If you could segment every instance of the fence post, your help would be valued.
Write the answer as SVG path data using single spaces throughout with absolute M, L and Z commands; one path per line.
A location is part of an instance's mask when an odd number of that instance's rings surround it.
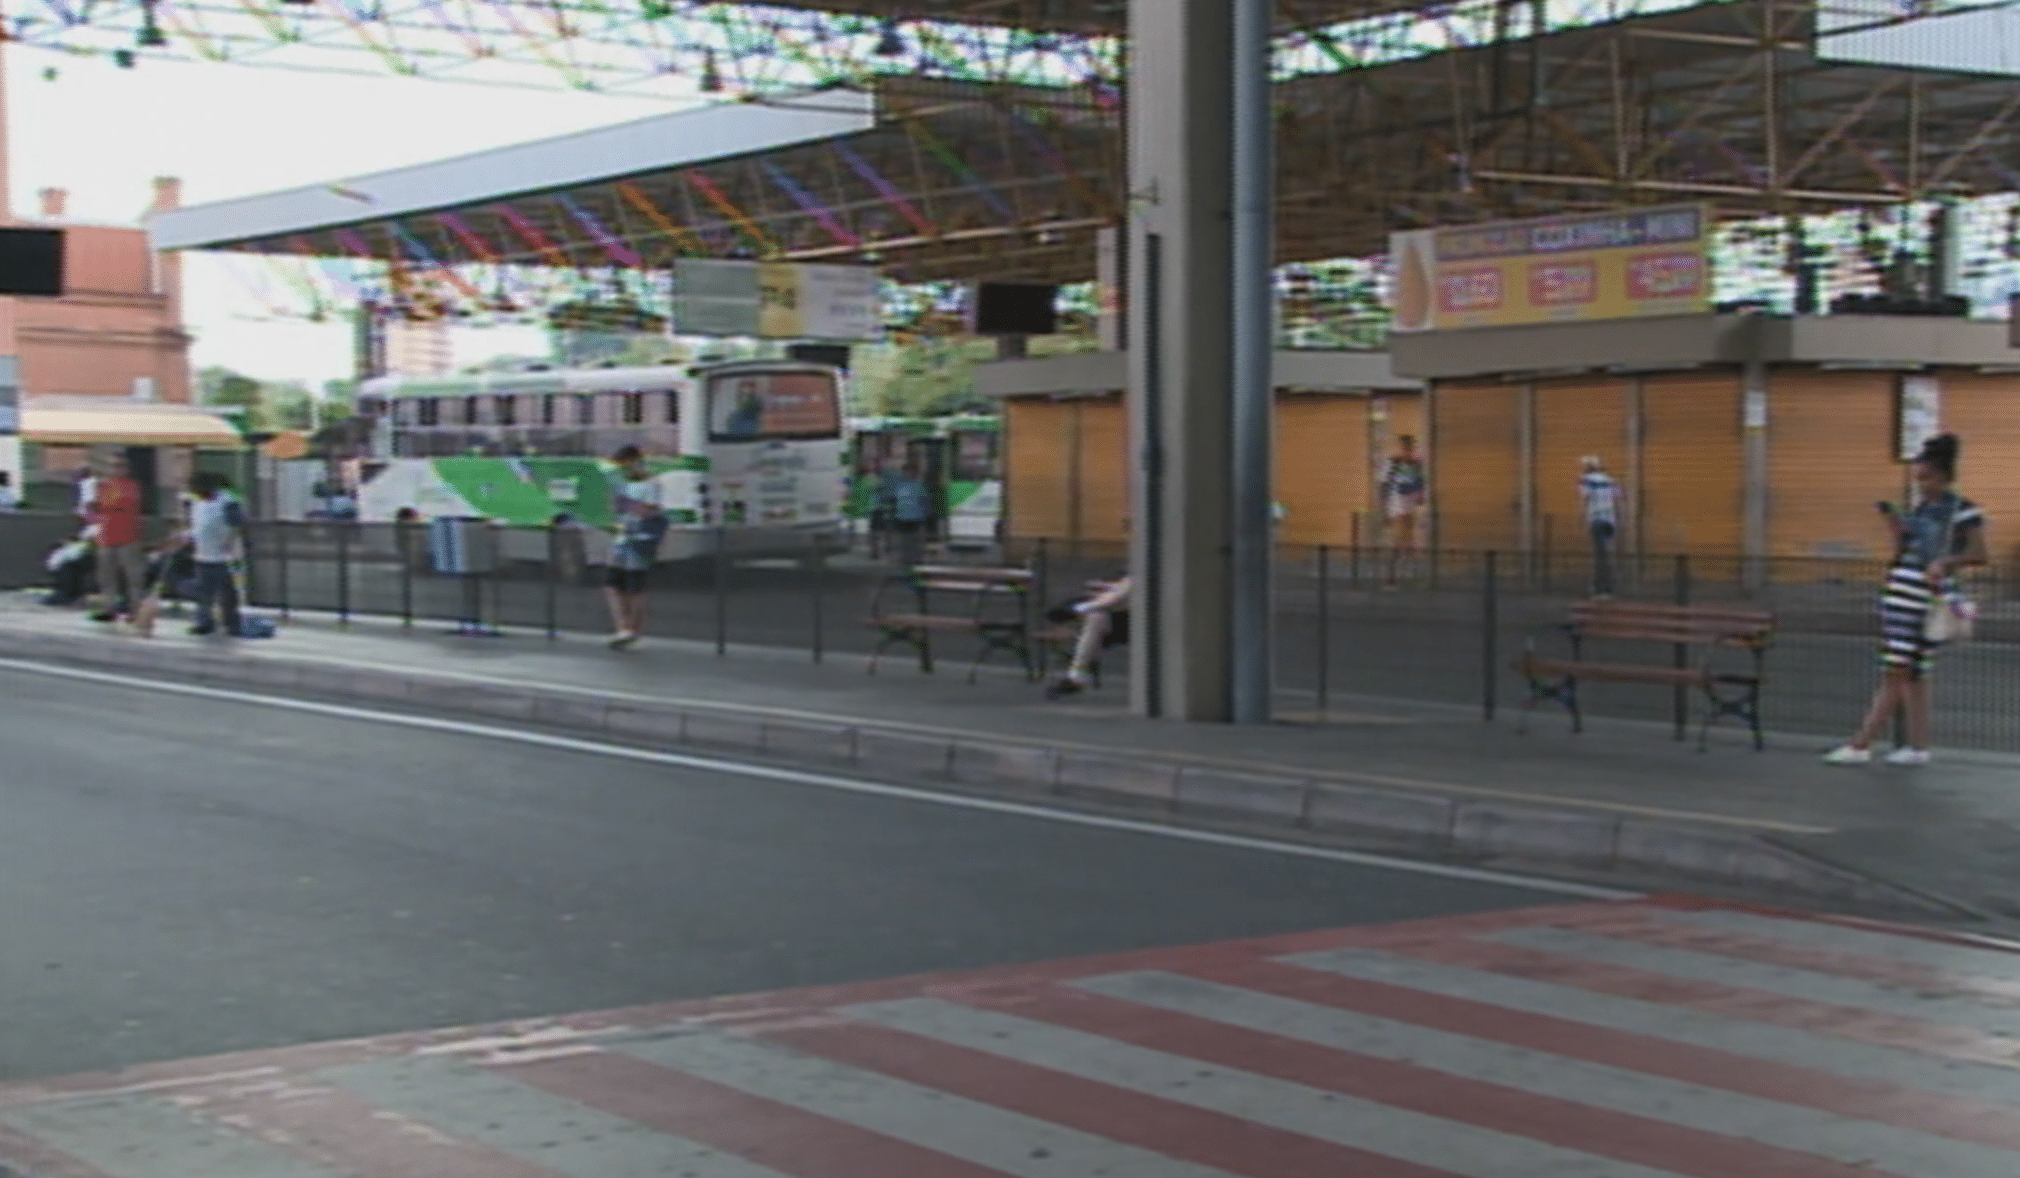
M 727 527 L 719 525 L 713 530 L 714 548 L 713 580 L 715 621 L 715 650 L 718 657 L 726 655 L 728 618 L 727 614 L 728 568 L 729 560 Z
M 825 642 L 824 621 L 824 603 L 826 582 L 827 554 L 820 533 L 812 533 L 810 537 L 812 552 L 809 568 L 812 586 L 812 661 L 817 665 L 824 661 Z
M 1040 617 L 1033 623 L 1034 627 L 1046 621 L 1045 615 L 1051 608 L 1049 541 L 1043 536 L 1036 538 L 1032 560 L 1034 607 Z M 1037 666 L 1041 677 L 1049 673 L 1050 643 L 1039 642 L 1037 653 Z
M 1483 556 L 1482 581 L 1482 704 L 1484 721 L 1491 722 L 1496 718 L 1498 699 L 1498 554 L 1490 549 Z
M 350 527 L 345 521 L 334 521 L 337 574 L 337 609 L 339 626 L 347 628 L 350 617 L 351 588 L 350 581 Z
M 1675 559 L 1673 578 L 1674 602 L 1677 606 L 1689 606 L 1691 595 L 1691 573 L 1688 554 L 1679 554 Z M 1679 741 L 1686 739 L 1688 720 L 1688 693 L 1686 687 L 1680 683 L 1672 688 L 1672 719 L 1675 739 Z M 1677 670 L 1685 670 L 1688 665 L 1688 647 L 1679 643 L 1674 649 L 1673 664 Z
M 1330 547 L 1321 543 L 1316 550 L 1317 585 L 1316 590 L 1318 664 L 1316 689 L 1318 717 L 1323 721 L 1329 712 L 1330 628 Z
M 289 563 L 287 539 L 288 525 L 286 521 L 274 521 L 278 574 L 279 608 L 283 620 L 291 620 L 289 582 Z
M 415 547 L 414 538 L 417 521 L 403 519 L 395 522 L 395 540 L 401 571 L 401 611 L 403 628 L 411 629 L 414 623 L 414 613 Z
M 1350 515 L 1349 542 L 1349 578 L 1350 586 L 1358 588 L 1361 578 L 1361 551 L 1363 543 L 1362 530 L 1362 512 L 1356 511 Z
M 550 642 L 558 640 L 558 614 L 559 580 L 563 550 L 561 526 L 550 519 L 548 527 L 548 556 L 545 572 L 545 616 L 547 637 Z

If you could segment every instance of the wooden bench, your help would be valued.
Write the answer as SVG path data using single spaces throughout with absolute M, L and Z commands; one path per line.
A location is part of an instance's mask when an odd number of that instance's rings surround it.
M 1015 657 L 1028 678 L 1036 678 L 1038 669 L 1034 651 L 1031 598 L 1035 576 L 1030 569 L 951 565 L 921 565 L 887 577 L 874 599 L 868 623 L 882 632 L 867 669 L 874 675 L 887 648 L 906 644 L 918 652 L 921 673 L 934 672 L 932 638 L 935 633 L 971 634 L 980 646 L 969 670 L 968 681 L 975 682 L 981 665 L 997 650 Z M 895 592 L 904 604 L 893 609 L 888 601 Z
M 1705 706 L 1699 733 L 1699 750 L 1708 747 L 1709 732 L 1719 719 L 1731 716 L 1747 722 L 1756 751 L 1764 747 L 1760 710 L 1765 655 L 1777 624 L 1772 613 L 1744 608 L 1595 601 L 1576 604 L 1561 629 L 1569 639 L 1570 657 L 1552 658 L 1537 653 L 1533 638 L 1515 668 L 1528 679 L 1529 694 L 1522 711 L 1521 731 L 1526 731 L 1528 715 L 1541 701 L 1556 701 L 1571 713 L 1574 733 L 1583 731 L 1579 693 L 1582 682 L 1646 683 L 1703 692 Z M 1672 649 L 1668 661 L 1601 661 L 1587 657 L 1587 644 L 1599 642 L 1665 646 Z M 1746 670 L 1719 669 L 1712 664 L 1719 651 L 1744 651 L 1750 664 Z

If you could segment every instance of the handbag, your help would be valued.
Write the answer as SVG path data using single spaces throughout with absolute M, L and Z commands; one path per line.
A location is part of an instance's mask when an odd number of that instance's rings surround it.
M 1923 624 L 1923 637 L 1936 645 L 1953 645 L 1969 641 L 1973 637 L 1978 610 L 1975 602 L 1960 589 L 1932 587 L 1933 591 L 1930 607 Z M 1950 554 L 1954 541 L 1954 519 L 1956 511 L 1954 506 L 1946 522 L 1942 552 Z

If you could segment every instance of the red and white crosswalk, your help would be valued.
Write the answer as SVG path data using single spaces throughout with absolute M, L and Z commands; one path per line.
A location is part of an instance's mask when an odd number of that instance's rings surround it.
M 31 1178 L 1521 1178 L 2020 1178 L 2020 954 L 1989 942 L 1693 902 L 1638 901 L 1532 910 L 544 1020 L 141 1067 L 118 1074 L 0 1087 L 0 1173 Z

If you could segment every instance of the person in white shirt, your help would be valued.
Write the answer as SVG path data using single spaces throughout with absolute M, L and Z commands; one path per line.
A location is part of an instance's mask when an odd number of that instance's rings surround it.
M 1583 515 L 1592 546 L 1593 558 L 1593 596 L 1600 599 L 1611 597 L 1615 591 L 1614 552 L 1622 510 L 1622 494 L 1620 486 L 1606 471 L 1600 456 L 1586 456 L 1579 485 Z
M 1090 584 L 1091 595 L 1059 611 L 1063 616 L 1079 618 L 1080 630 L 1070 662 L 1063 676 L 1046 690 L 1047 699 L 1056 700 L 1085 691 L 1091 679 L 1091 671 L 1102 652 L 1111 646 L 1127 644 L 1130 632 L 1130 612 L 1128 606 L 1132 589 L 1132 578 L 1124 576 L 1113 582 Z
M 233 566 L 240 559 L 242 534 L 246 523 L 242 505 L 223 476 L 202 471 L 191 480 L 192 501 L 189 506 L 187 531 L 194 561 L 197 618 L 190 633 L 203 636 L 217 631 L 220 623 L 225 636 L 238 636 L 241 630 L 240 604 Z

